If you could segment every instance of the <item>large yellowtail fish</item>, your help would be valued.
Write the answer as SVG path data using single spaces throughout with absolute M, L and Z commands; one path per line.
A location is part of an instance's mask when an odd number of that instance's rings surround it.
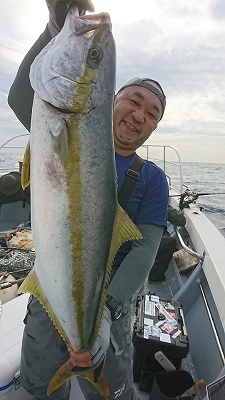
M 68 346 L 68 350 L 83 351 L 90 349 L 97 336 L 102 318 L 111 268 L 116 253 L 123 242 L 136 238 L 141 238 L 141 234 L 117 202 L 117 195 L 112 126 L 112 116 L 115 80 L 115 47 L 108 14 L 103 14 L 79 17 L 75 6 L 69 11 L 62 30 L 42 51 L 36 58 L 31 68 L 30 76 L 31 84 L 35 92 L 33 107 L 30 143 L 24 156 L 23 171 L 23 187 L 29 183 L 29 158 L 32 213 L 32 227 L 36 256 L 35 266 L 22 285 L 20 291 L 28 291 L 37 297 L 48 313 L 56 327 Z M 55 376 L 48 389 L 49 394 L 73 374 L 71 370 L 73 366 L 69 360 Z

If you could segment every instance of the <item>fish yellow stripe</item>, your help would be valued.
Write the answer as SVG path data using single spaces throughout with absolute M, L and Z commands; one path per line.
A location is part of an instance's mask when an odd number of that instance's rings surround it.
M 67 168 L 67 191 L 69 203 L 69 213 L 68 218 L 69 226 L 73 227 L 70 231 L 70 242 L 72 246 L 72 277 L 72 292 L 74 308 L 76 313 L 78 330 L 80 337 L 84 338 L 84 322 L 85 312 L 83 300 L 85 282 L 84 281 L 83 266 L 81 261 L 84 249 L 83 246 L 82 219 L 82 198 L 83 192 L 81 170 L 81 151 L 79 125 L 82 114 L 71 116 L 67 123 L 68 129 L 68 146 L 69 150 Z M 90 90 L 91 86 L 84 83 L 91 81 L 92 83 L 96 78 L 96 70 L 86 66 L 84 73 L 79 82 L 74 101 L 74 108 L 77 103 L 84 113 L 85 113 L 90 96 Z

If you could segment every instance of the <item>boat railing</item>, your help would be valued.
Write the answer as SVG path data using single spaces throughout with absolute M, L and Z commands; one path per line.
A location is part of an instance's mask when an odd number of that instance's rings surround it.
M 197 258 L 202 263 L 203 263 L 205 255 L 205 250 L 202 255 L 196 252 L 190 248 L 185 244 L 181 234 L 180 233 L 177 227 L 178 226 L 174 226 L 174 230 L 176 234 L 180 244 L 183 249 L 189 254 Z
M 11 138 L 6 141 L 1 145 L 0 146 L 0 175 L 2 175 L 9 172 L 13 170 L 14 171 L 20 170 L 22 163 L 23 154 L 28 140 L 29 134 L 30 133 L 27 133 L 23 134 L 17 135 Z
M 153 162 L 161 167 L 164 171 L 167 177 L 170 189 L 178 193 L 183 193 L 183 175 L 181 158 L 176 148 L 172 146 L 166 145 L 162 145 L 144 144 L 138 150 L 138 154 L 144 158 Z M 11 138 L 5 142 L 0 146 L 0 175 L 7 173 L 13 170 L 20 170 L 23 155 L 29 136 L 29 132 L 24 134 L 18 135 Z M 1 159 L 2 154 L 8 157 L 6 161 L 5 158 Z
M 181 158 L 176 148 L 172 146 L 167 145 L 163 145 L 143 144 L 138 151 L 138 154 L 142 157 L 153 162 L 161 167 L 167 176 L 168 182 L 170 189 L 174 190 L 178 193 L 183 193 L 183 174 Z

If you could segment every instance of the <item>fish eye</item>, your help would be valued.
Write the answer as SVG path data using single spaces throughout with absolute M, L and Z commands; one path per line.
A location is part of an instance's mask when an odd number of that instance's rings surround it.
M 93 48 L 90 52 L 90 54 L 89 54 L 92 59 L 99 59 L 100 51 L 100 49 L 96 48 L 94 50 Z
M 99 64 L 103 57 L 103 53 L 101 49 L 99 48 L 91 48 L 88 53 L 87 59 L 87 63 L 90 68 L 96 68 L 100 65 Z

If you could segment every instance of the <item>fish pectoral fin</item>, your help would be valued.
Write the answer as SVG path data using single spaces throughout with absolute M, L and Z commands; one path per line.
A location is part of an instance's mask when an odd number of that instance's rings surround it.
M 66 334 L 59 322 L 53 311 L 43 290 L 37 277 L 35 269 L 33 268 L 27 276 L 19 288 L 17 292 L 19 294 L 26 292 L 28 292 L 36 297 L 42 305 L 48 314 L 54 325 L 63 339 L 66 343 L 68 347 L 70 346 L 69 339 L 68 339 Z
M 30 149 L 30 141 L 28 141 L 24 154 L 23 158 L 22 167 L 21 184 L 22 188 L 25 189 L 30 183 L 30 160 L 31 156 Z
M 49 130 L 51 137 L 53 150 L 59 157 L 64 168 L 66 164 L 68 159 L 68 134 L 66 122 L 65 120 L 60 120 L 57 125 L 51 126 L 50 122 L 49 125 Z
M 95 375 L 95 370 L 92 368 L 77 368 L 77 370 L 74 370 L 74 365 L 70 359 L 56 372 L 56 373 L 51 380 L 48 386 L 47 395 L 49 395 L 62 385 L 65 381 L 75 375 L 89 380 L 96 388 L 99 392 L 105 399 L 109 399 L 109 389 L 108 384 L 103 374 L 99 376 L 96 382 Z

